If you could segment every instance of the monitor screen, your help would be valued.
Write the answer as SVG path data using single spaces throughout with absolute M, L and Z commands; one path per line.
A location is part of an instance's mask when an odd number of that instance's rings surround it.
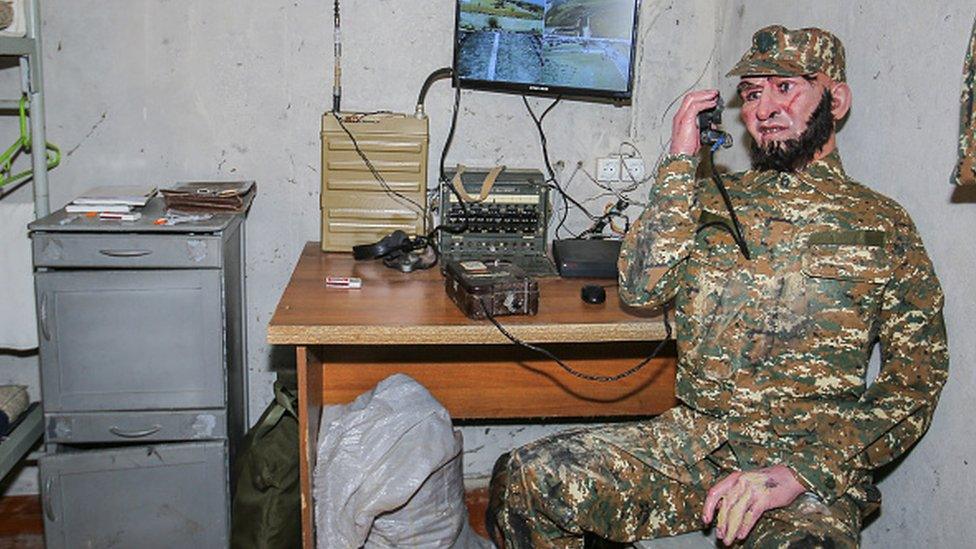
M 460 87 L 528 93 L 545 93 L 626 99 L 631 95 L 638 0 L 457 0 L 454 58 L 455 79 Z

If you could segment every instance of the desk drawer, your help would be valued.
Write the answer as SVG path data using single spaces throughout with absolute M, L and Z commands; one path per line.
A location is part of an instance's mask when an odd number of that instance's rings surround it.
M 185 411 L 77 413 L 48 414 L 45 420 L 46 442 L 69 444 L 115 442 L 202 440 L 221 440 L 227 437 L 226 410 Z
M 217 236 L 188 235 L 110 234 L 74 234 L 37 232 L 33 236 L 33 258 L 35 267 L 110 268 L 221 268 L 221 238 Z

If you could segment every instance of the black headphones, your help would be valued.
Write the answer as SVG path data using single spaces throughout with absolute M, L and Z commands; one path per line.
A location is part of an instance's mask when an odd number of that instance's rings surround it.
M 437 254 L 427 237 L 411 237 L 401 230 L 397 230 L 374 243 L 353 246 L 353 257 L 357 260 L 383 259 L 384 265 L 405 272 L 427 269 L 437 264 Z

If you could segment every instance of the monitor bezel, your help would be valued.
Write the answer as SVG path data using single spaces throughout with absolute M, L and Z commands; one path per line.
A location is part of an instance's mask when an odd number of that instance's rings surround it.
M 453 85 L 457 88 L 527 95 L 557 96 L 568 98 L 621 101 L 626 102 L 632 99 L 635 80 L 635 69 L 641 0 L 634 0 L 629 69 L 626 91 L 592 88 L 556 86 L 528 83 L 523 83 L 462 78 L 457 70 L 459 51 L 459 21 L 461 0 L 455 0 L 455 8 L 452 67 L 453 71 Z

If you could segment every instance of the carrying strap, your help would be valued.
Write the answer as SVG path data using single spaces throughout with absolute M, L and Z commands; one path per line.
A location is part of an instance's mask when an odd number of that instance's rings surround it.
M 466 202 L 482 202 L 488 197 L 498 175 L 505 169 L 504 165 L 493 167 L 487 174 L 482 184 L 478 197 L 471 196 L 464 188 L 462 181 L 462 175 L 466 169 L 465 165 L 458 164 L 456 172 L 452 182 L 453 187 L 461 198 Z
M 297 419 L 298 414 L 295 408 L 295 401 L 297 400 L 290 390 L 284 384 L 277 380 L 274 385 L 275 399 L 279 405 Z
M 289 414 L 296 418 L 298 417 L 294 404 L 293 397 L 287 389 L 282 385 L 280 381 L 276 381 L 274 385 L 275 400 L 255 427 L 256 436 L 262 437 L 273 429 L 285 414 Z

